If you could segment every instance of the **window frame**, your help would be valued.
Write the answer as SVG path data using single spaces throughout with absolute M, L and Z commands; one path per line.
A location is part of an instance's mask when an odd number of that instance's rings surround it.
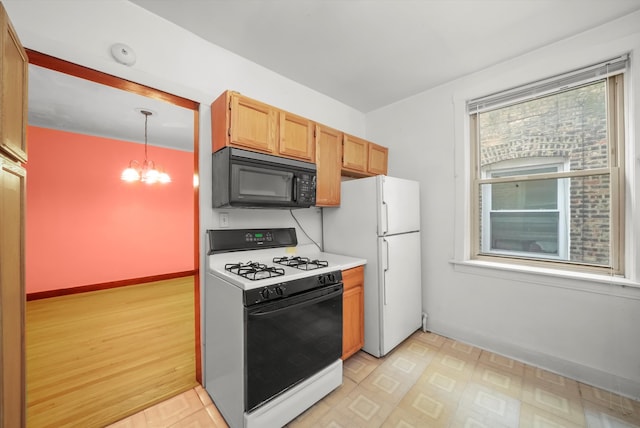
M 469 194 L 470 234 L 469 259 L 474 260 L 517 264 L 557 269 L 584 271 L 594 273 L 624 275 L 625 245 L 625 186 L 625 161 L 624 157 L 625 139 L 624 81 L 625 69 L 620 69 L 610 75 L 582 82 L 577 82 L 569 87 L 556 88 L 556 90 L 517 99 L 508 104 L 503 104 L 482 110 L 478 108 L 478 102 L 471 101 L 467 102 L 467 111 L 469 127 L 470 157 L 470 190 Z M 482 185 L 503 182 L 514 181 L 508 178 L 491 178 L 483 176 L 479 158 L 478 117 L 480 113 L 490 110 L 524 102 L 552 94 L 579 87 L 603 79 L 606 84 L 608 154 L 609 158 L 608 167 L 553 173 L 546 173 L 518 176 L 517 181 L 538 180 L 550 178 L 567 178 L 608 175 L 610 179 L 610 214 L 609 267 L 567 260 L 533 257 L 521 254 L 487 253 L 480 246 L 482 225 L 480 199 L 482 192 Z M 567 232 L 570 228 L 570 222 L 567 226 Z M 475 110 L 469 107 L 475 105 Z

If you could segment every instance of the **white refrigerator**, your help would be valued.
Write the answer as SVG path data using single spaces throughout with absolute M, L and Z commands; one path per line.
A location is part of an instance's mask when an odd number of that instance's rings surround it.
M 341 185 L 341 204 L 339 208 L 323 208 L 323 231 L 324 251 L 358 257 L 366 259 L 364 291 L 364 351 L 377 357 L 385 355 L 419 328 L 422 324 L 422 292 L 421 279 L 419 182 L 380 175 L 373 177 L 344 181 Z

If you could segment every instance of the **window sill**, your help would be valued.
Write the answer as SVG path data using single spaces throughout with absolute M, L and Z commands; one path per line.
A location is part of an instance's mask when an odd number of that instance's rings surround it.
M 450 262 L 453 266 L 455 271 L 465 273 L 523 282 L 587 292 L 617 296 L 640 300 L 640 283 L 621 277 L 552 269 L 475 260 L 451 260 Z

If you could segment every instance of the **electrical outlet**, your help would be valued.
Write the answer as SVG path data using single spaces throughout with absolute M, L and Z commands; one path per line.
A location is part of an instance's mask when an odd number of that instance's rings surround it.
M 220 213 L 219 216 L 219 227 L 222 228 L 228 228 L 229 226 L 229 218 L 228 213 Z

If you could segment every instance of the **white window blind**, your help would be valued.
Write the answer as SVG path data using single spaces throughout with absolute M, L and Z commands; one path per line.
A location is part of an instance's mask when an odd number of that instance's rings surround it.
M 616 74 L 624 72 L 628 65 L 629 59 L 629 55 L 625 54 L 618 57 L 576 70 L 558 75 L 528 84 L 471 100 L 467 102 L 467 113 L 477 113 L 492 110 L 514 104 L 523 100 L 537 98 L 550 93 L 578 86 Z

